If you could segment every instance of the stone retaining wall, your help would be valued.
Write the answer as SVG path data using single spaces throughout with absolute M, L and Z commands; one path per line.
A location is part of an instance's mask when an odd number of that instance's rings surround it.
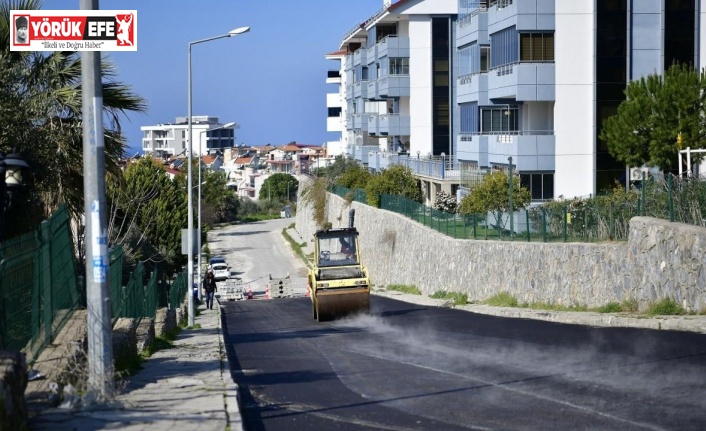
M 355 202 L 348 204 L 343 198 L 329 194 L 326 217 L 336 227 L 347 227 L 349 208 L 355 209 L 355 224 L 360 232 L 360 245 L 363 263 L 368 267 L 373 285 L 384 286 L 392 284 L 415 285 L 426 295 L 442 290 L 466 293 L 471 301 L 485 300 L 501 292 L 507 292 L 522 302 L 539 302 L 594 307 L 630 299 L 637 299 L 642 310 L 651 302 L 669 297 L 678 301 L 688 310 L 700 310 L 706 307 L 704 260 L 706 256 L 706 229 L 642 217 L 633 218 L 630 223 L 629 242 L 593 243 L 536 243 L 482 240 L 461 240 L 448 237 L 398 214 Z M 296 229 L 303 238 L 311 238 L 316 229 L 311 206 L 300 198 L 296 218 Z

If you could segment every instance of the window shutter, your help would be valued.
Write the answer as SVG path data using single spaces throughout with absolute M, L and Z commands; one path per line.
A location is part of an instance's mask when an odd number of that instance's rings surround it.
M 544 61 L 554 61 L 554 33 L 550 34 L 545 34 L 544 36 L 545 46 Z
M 527 33 L 522 33 L 520 36 L 520 61 L 532 61 L 531 44 L 531 34 Z

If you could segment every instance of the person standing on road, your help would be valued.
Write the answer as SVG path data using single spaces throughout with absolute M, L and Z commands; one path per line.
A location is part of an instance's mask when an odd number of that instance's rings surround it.
M 212 309 L 213 306 L 214 294 L 217 289 L 217 287 L 213 271 L 209 270 L 206 275 L 203 282 L 203 286 L 205 294 L 206 300 L 206 305 L 208 309 Z

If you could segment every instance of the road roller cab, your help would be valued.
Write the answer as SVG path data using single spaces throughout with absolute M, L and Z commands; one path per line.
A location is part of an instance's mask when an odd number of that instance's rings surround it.
M 350 314 L 369 311 L 370 282 L 367 269 L 361 264 L 358 243 L 358 233 L 355 227 L 318 230 L 314 235 L 315 243 L 314 266 L 309 272 L 308 288 L 312 302 L 313 314 L 314 318 L 321 322 Z

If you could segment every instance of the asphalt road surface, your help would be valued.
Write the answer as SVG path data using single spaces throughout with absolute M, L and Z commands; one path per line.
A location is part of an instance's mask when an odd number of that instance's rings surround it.
M 225 303 L 224 335 L 233 377 L 240 386 L 244 424 L 248 430 L 350 430 L 375 429 L 408 430 L 706 430 L 706 335 L 691 333 L 621 328 L 594 328 L 521 319 L 500 318 L 451 309 L 423 306 L 372 296 L 370 314 L 322 324 L 314 321 L 308 297 Z M 267 268 L 297 272 L 303 267 L 281 238 L 281 229 L 291 222 L 279 221 L 233 227 L 215 233 L 215 239 L 239 259 L 245 278 L 267 273 Z

